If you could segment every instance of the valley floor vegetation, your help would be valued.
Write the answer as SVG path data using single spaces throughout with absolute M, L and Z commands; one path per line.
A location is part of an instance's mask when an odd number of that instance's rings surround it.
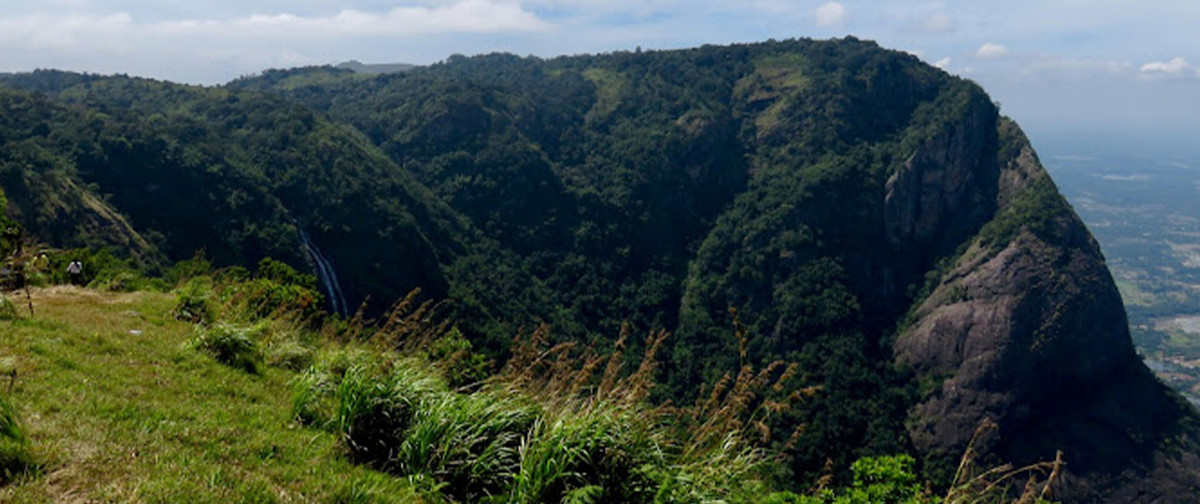
M 643 502 L 898 503 L 1035 502 L 1047 497 L 1060 463 L 1024 468 L 976 469 L 972 452 L 965 455 L 950 489 L 936 492 L 917 476 L 916 460 L 905 454 L 861 458 L 851 467 L 852 481 L 837 481 L 831 476 L 801 486 L 787 480 L 780 447 L 771 445 L 770 418 L 821 389 L 781 390 L 796 367 L 780 362 L 758 368 L 745 364 L 703 390 L 693 405 L 657 404 L 650 400 L 666 332 L 649 334 L 639 356 L 625 355 L 633 334 L 625 327 L 610 349 L 552 342 L 551 327 L 535 327 L 516 336 L 502 364 L 474 350 L 440 304 L 411 293 L 377 321 L 326 315 L 315 278 L 267 258 L 252 272 L 238 267 L 216 270 L 200 255 L 150 278 L 108 254 L 54 251 L 53 264 L 82 257 L 92 268 L 88 288 L 70 287 L 49 268 L 26 275 L 29 288 L 6 296 L 27 301 L 28 308 L 4 300 L 0 328 L 0 404 L 0 501 L 52 502 L 70 499 L 140 502 Z

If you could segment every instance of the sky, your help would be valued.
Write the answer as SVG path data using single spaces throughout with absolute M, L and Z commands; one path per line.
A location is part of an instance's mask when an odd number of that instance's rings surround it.
M 452 55 L 503 52 L 544 57 L 635 49 L 665 49 L 802 37 L 827 38 L 851 35 L 909 52 L 949 72 L 978 82 L 1037 139 L 1089 137 L 1097 147 L 1111 144 L 1106 137 L 1187 149 L 1200 122 L 1200 2 L 1191 0 L 463 0 L 6 0 L 0 3 L 0 73 L 50 68 L 107 74 L 120 73 L 198 84 L 218 84 L 266 69 L 345 62 L 430 64 Z

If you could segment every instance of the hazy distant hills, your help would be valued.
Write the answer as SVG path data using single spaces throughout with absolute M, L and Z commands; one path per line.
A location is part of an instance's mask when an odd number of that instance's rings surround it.
M 343 62 L 338 64 L 334 68 L 349 70 L 361 74 L 382 74 L 404 72 L 412 69 L 416 67 L 415 65 L 400 63 L 378 64 L 365 64 L 356 60 Z
M 975 84 L 873 43 L 803 40 L 682 50 L 539 59 L 493 54 L 369 76 L 331 67 L 270 71 L 217 88 L 50 72 L 5 77 L 0 103 L 0 182 L 12 203 L 9 212 L 46 239 L 69 246 L 107 243 L 166 261 L 183 259 L 202 247 L 221 264 L 252 264 L 266 254 L 313 271 L 307 235 L 338 275 L 349 304 L 376 313 L 411 287 L 454 300 L 456 318 L 470 337 L 502 358 L 506 340 L 523 327 L 549 323 L 558 341 L 610 342 L 626 323 L 638 334 L 661 328 L 673 332 L 662 375 L 664 396 L 685 397 L 744 364 L 784 359 L 799 365 L 792 385 L 820 390 L 802 408 L 771 419 L 777 447 L 801 424 L 787 451 L 794 479 L 807 482 L 866 453 L 915 452 L 927 477 L 944 482 L 983 418 L 1001 426 L 977 447 L 996 459 L 1018 463 L 1050 459 L 1062 448 L 1069 464 L 1061 495 L 1071 502 L 1196 502 L 1199 477 L 1194 411 L 1154 379 L 1133 351 L 1122 303 L 1095 241 L 1049 179 L 1024 135 Z

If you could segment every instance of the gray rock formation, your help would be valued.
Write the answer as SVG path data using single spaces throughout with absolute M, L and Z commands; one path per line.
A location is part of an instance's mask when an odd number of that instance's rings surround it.
M 915 369 L 923 381 L 937 385 L 910 413 L 908 432 L 918 451 L 952 458 L 963 452 L 983 418 L 993 420 L 1001 428 L 981 440 L 983 451 L 1017 463 L 1054 459 L 1056 449 L 1062 449 L 1068 467 L 1057 497 L 1072 502 L 1200 502 L 1200 481 L 1195 470 L 1196 454 L 1194 415 L 1183 401 L 1154 379 L 1138 358 L 1131 342 L 1123 305 L 1097 245 L 1077 216 L 1063 202 L 1023 134 L 1010 120 L 1000 122 L 1001 156 L 996 215 L 915 311 L 915 322 L 893 343 L 897 361 Z M 944 206 L 953 201 L 953 184 L 926 184 Z

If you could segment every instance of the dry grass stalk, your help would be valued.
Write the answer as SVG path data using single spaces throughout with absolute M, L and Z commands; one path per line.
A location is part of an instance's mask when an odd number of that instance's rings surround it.
M 1040 500 L 1052 498 L 1052 487 L 1057 480 L 1065 463 L 1061 451 L 1057 452 L 1054 462 L 1041 462 L 1015 468 L 1009 463 L 975 474 L 975 462 L 979 454 L 975 447 L 977 442 L 987 433 L 998 428 L 994 421 L 985 418 L 977 428 L 961 458 L 952 484 L 943 502 L 947 504 L 972 504 L 1005 502 L 1013 485 L 1012 481 L 1021 476 L 1029 476 L 1016 500 L 1012 501 L 1016 504 L 1032 504 Z M 1043 482 L 1038 479 L 1039 474 L 1049 474 Z
M 418 304 L 417 300 L 422 290 L 418 288 L 411 291 L 403 298 L 394 303 L 382 319 L 382 323 L 369 336 L 370 341 L 380 349 L 391 350 L 399 350 L 405 353 L 417 353 L 444 336 L 451 330 L 451 319 L 443 315 L 448 303 L 440 301 L 427 300 Z M 351 321 L 350 326 L 368 327 L 373 324 L 362 320 L 361 309 Z

